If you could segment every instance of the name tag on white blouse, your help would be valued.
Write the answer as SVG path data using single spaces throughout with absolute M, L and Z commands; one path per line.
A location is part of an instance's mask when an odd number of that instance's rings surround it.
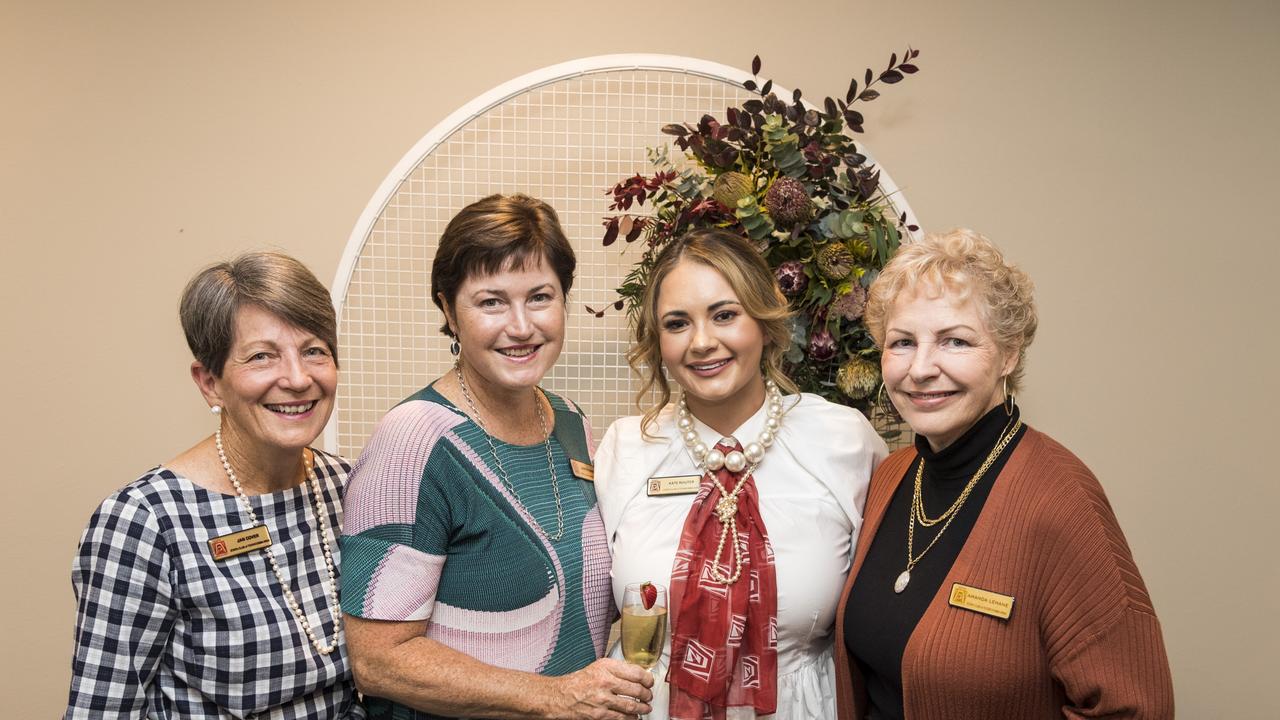
M 647 482 L 647 495 L 651 497 L 656 496 L 691 494 L 697 493 L 701 484 L 702 475 L 685 475 L 681 476 L 674 476 L 652 477 Z
M 215 561 L 222 561 L 258 549 L 269 547 L 272 543 L 267 527 L 259 525 L 245 530 L 214 538 L 208 541 L 212 553 Z

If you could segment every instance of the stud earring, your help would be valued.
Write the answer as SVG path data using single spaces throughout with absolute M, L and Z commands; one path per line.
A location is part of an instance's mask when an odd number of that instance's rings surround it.
M 217 404 L 210 406 L 209 410 L 214 417 L 219 417 L 222 411 L 222 407 Z

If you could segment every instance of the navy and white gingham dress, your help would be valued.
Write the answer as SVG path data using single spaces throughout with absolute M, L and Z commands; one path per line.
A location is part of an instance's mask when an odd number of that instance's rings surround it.
M 326 657 L 315 651 L 291 612 L 268 561 L 261 549 L 219 562 L 213 559 L 208 540 L 250 527 L 236 497 L 208 491 L 160 466 L 107 498 L 94 513 L 82 537 L 71 577 L 77 600 L 75 651 L 67 718 L 325 718 L 358 719 L 366 716 L 358 704 L 345 645 Z M 278 562 L 321 642 L 331 642 L 335 624 L 325 588 L 328 576 L 318 535 L 314 498 L 300 485 L 281 492 L 249 497 L 260 520 L 269 529 Z M 341 459 L 316 451 L 315 464 L 328 511 L 329 543 L 338 564 L 341 500 L 350 467 Z

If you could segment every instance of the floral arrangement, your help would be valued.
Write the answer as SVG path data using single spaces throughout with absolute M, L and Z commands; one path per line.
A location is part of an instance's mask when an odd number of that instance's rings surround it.
M 895 84 L 917 71 L 918 50 L 909 48 L 900 58 L 894 52 L 885 70 L 852 79 L 844 100 L 826 97 L 820 109 L 806 107 L 797 88 L 788 102 L 772 92 L 772 80 L 760 81 L 760 56 L 752 61 L 753 78 L 742 85 L 758 97 L 726 110 L 723 121 L 706 114 L 695 124 L 669 124 L 662 128 L 689 160 L 682 169 L 672 162 L 665 146 L 647 152 L 654 173 L 627 178 L 606 192 L 613 197 L 609 209 L 617 214 L 604 219 L 603 245 L 611 247 L 620 237 L 628 244 L 643 240 L 644 252 L 620 285 L 614 308 L 634 316 L 659 249 L 694 227 L 723 227 L 742 234 L 756 244 L 773 270 L 794 311 L 793 342 L 786 358 L 788 373 L 802 389 L 870 413 L 880 384 L 879 354 L 862 320 L 869 285 L 898 247 L 904 232 L 918 229 L 896 212 L 879 186 L 879 172 L 860 151 L 848 132 L 863 133 L 863 115 L 852 106 L 879 98 L 875 84 Z M 586 309 L 600 317 L 608 309 Z

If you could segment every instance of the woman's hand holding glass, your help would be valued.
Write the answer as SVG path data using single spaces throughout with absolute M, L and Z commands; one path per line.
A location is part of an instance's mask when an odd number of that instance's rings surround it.
M 554 716 L 584 720 L 633 720 L 636 716 L 647 714 L 652 709 L 648 703 L 652 698 L 653 677 L 647 670 L 630 663 L 610 658 L 602 658 L 583 669 L 557 679 L 557 686 L 560 696 L 553 705 L 558 709 L 567 707 L 567 714 Z
M 621 642 L 623 655 L 626 661 L 647 671 L 653 668 L 661 657 L 666 636 L 667 618 L 667 592 L 665 587 L 654 583 L 630 583 L 625 587 L 621 617 Z

